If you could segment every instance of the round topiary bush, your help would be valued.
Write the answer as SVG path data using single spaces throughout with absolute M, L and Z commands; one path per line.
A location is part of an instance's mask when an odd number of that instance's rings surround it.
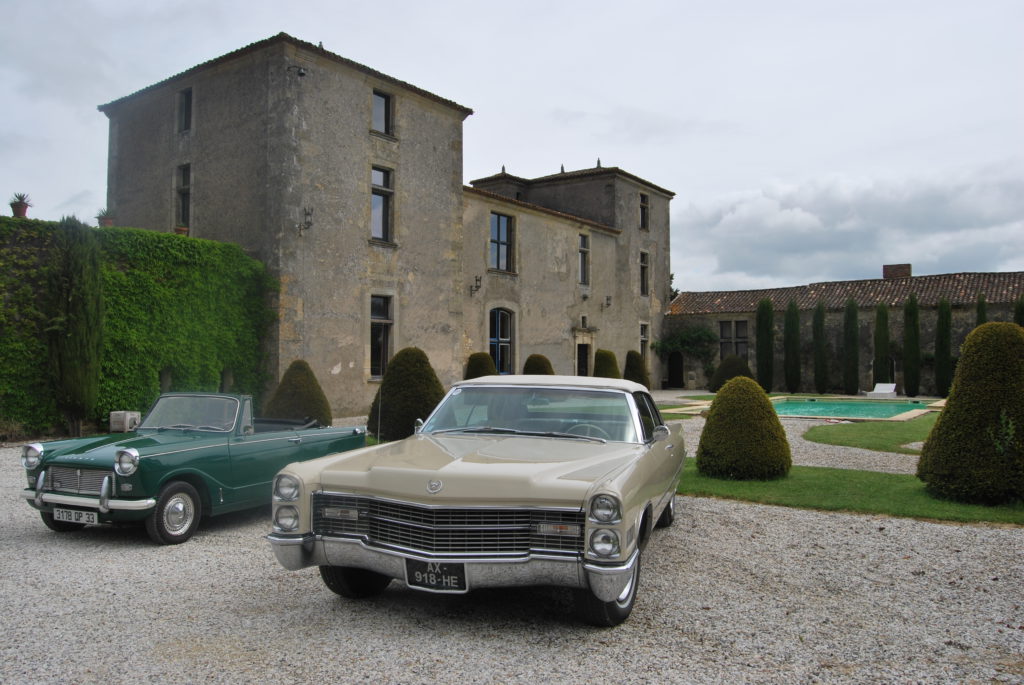
M 706 476 L 736 480 L 767 480 L 786 476 L 791 466 L 791 453 L 785 433 L 767 395 L 756 381 L 746 376 L 737 376 L 727 382 L 718 393 L 710 408 L 696 454 L 696 464 L 699 471 Z
M 272 418 L 303 420 L 309 418 L 317 420 L 321 425 L 329 426 L 333 423 L 330 405 L 309 364 L 303 360 L 295 360 L 290 364 L 273 395 L 262 411 L 263 415 Z
M 525 361 L 522 374 L 527 375 L 554 375 L 554 371 L 549 359 L 545 356 L 541 354 L 531 354 Z
M 426 419 L 442 398 L 444 391 L 425 353 L 417 347 L 403 348 L 389 361 L 377 393 L 371 406 L 368 421 L 368 431 L 383 441 L 398 440 L 413 435 L 417 418 Z
M 1010 502 L 1024 498 L 1024 329 L 1014 323 L 990 322 L 977 327 L 966 337 L 946 404 L 925 443 L 918 464 L 917 473 L 929 492 L 938 497 L 971 503 L 997 504 Z
M 751 378 L 754 377 L 746 360 L 736 355 L 728 355 L 722 361 L 712 376 L 707 388 L 712 392 L 718 392 L 726 382 L 735 377 L 740 376 Z
M 477 352 L 471 354 L 468 359 L 465 372 L 464 379 L 470 379 L 490 375 L 497 375 L 497 370 L 492 357 L 486 352 Z
M 645 386 L 649 390 L 651 386 L 649 373 L 645 362 L 642 356 L 638 351 L 632 350 L 627 352 L 622 377 Z
M 616 357 L 613 351 L 601 349 L 595 350 L 594 370 L 593 377 L 617 378 L 621 378 Z

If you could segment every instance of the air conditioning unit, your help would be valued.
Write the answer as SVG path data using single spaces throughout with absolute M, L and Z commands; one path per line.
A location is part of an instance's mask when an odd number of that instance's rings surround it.
M 109 418 L 109 429 L 111 433 L 120 433 L 133 431 L 137 427 L 141 420 L 140 412 L 134 411 L 111 411 Z

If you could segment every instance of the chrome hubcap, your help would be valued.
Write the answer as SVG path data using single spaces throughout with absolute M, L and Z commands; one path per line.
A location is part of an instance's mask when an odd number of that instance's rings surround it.
M 176 535 L 180 534 L 186 530 L 190 526 L 194 516 L 194 511 L 192 503 L 190 499 L 182 495 L 175 495 L 168 503 L 164 511 L 164 522 L 168 533 Z

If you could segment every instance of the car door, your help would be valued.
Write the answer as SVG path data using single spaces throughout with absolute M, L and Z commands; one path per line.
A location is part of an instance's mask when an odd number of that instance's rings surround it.
M 656 405 L 647 392 L 636 392 L 634 398 L 641 421 L 644 442 L 648 452 L 645 457 L 651 474 L 650 482 L 656 485 L 656 492 L 649 493 L 648 497 L 658 497 L 672 487 L 681 469 L 684 451 L 679 430 L 671 430 L 668 437 L 658 441 L 654 441 L 654 428 L 664 424 Z
M 245 401 L 239 429 L 230 443 L 232 484 L 235 503 L 240 506 L 270 503 L 272 478 L 283 466 L 300 459 L 302 436 L 298 431 L 292 429 L 255 433 L 251 402 Z

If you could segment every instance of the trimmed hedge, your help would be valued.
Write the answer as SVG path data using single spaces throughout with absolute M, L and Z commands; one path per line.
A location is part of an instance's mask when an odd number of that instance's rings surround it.
M 550 361 L 547 357 L 541 354 L 530 354 L 524 363 L 523 372 L 524 375 L 554 375 L 554 371 Z
M 717 393 L 725 384 L 728 381 L 737 376 L 741 376 L 753 379 L 753 375 L 746 360 L 736 355 L 728 355 L 722 361 L 712 376 L 708 386 L 709 391 Z
M 727 382 L 717 394 L 711 405 L 696 454 L 696 466 L 701 473 L 707 476 L 735 480 L 768 480 L 786 476 L 791 466 L 791 453 L 785 433 L 767 395 L 757 382 L 745 376 L 737 376 Z
M 498 373 L 492 357 L 488 352 L 475 352 L 470 355 L 467 362 L 464 379 L 470 379 L 483 376 L 494 375 Z
M 623 368 L 622 378 L 644 385 L 649 391 L 651 387 L 650 375 L 645 361 L 640 353 L 634 349 L 627 352 L 624 369 Z
M 273 395 L 266 405 L 262 413 L 265 417 L 302 420 L 309 418 L 315 419 L 323 426 L 332 426 L 332 414 L 330 405 L 313 371 L 305 360 L 295 360 L 289 365 Z
M 102 362 L 96 407 L 87 420 L 103 423 L 111 410 L 147 410 L 159 393 L 161 373 L 170 378 L 172 390 L 220 390 L 224 377 L 233 378 L 232 391 L 259 395 L 266 382 L 262 341 L 274 315 L 267 302 L 276 285 L 260 262 L 248 257 L 237 245 L 131 228 L 91 228 L 99 242 L 104 301 Z M 0 303 L 0 420 L 37 434 L 51 430 L 60 420 L 47 370 L 46 319 L 47 282 L 55 261 L 54 222 L 1 218 L 0 223 L 0 282 L 5 296 Z
M 368 420 L 368 431 L 374 434 L 380 441 L 390 441 L 402 439 L 414 433 L 416 419 L 426 419 L 443 397 L 444 391 L 425 353 L 420 348 L 410 347 L 401 350 L 389 361 L 377 393 L 371 405 Z
M 602 349 L 595 350 L 594 372 L 593 377 L 617 378 L 621 378 L 616 357 L 613 351 Z
M 1024 499 L 1024 328 L 1009 322 L 990 322 L 977 327 L 966 337 L 946 404 L 923 447 L 916 474 L 925 484 L 928 491 L 938 497 L 958 501 L 994 505 Z

